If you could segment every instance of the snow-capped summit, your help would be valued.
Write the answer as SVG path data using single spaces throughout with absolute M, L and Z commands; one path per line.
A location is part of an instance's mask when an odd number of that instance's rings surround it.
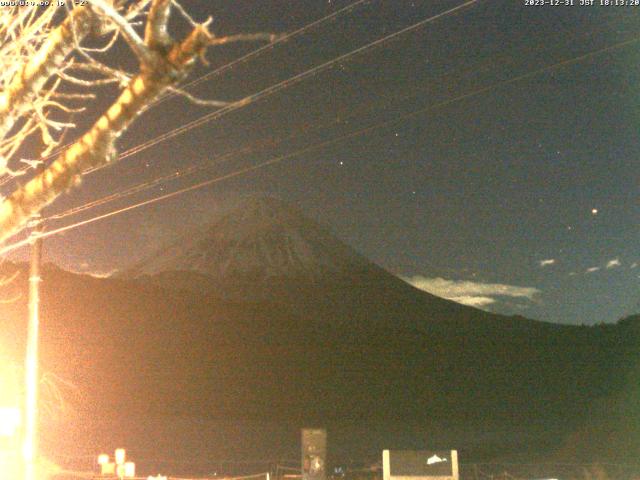
M 350 275 L 354 271 L 360 271 L 370 265 L 368 261 L 338 239 L 326 228 L 303 215 L 300 211 L 278 199 L 268 196 L 251 196 L 224 210 L 213 218 L 210 224 L 179 239 L 126 271 L 125 275 L 129 277 L 151 276 L 175 279 L 177 272 L 187 272 L 204 276 L 217 285 L 253 285 L 257 283 L 291 281 L 318 282 L 330 276 Z

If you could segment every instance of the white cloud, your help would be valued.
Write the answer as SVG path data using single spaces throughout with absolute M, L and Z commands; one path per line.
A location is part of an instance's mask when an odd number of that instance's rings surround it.
M 98 278 L 108 278 L 110 277 L 119 271 L 118 269 L 114 269 L 109 271 L 103 272 L 87 272 L 87 274 L 93 277 Z
M 610 269 L 615 268 L 621 266 L 621 263 L 619 259 L 617 258 L 610 260 L 606 265 L 606 269 Z
M 95 278 L 101 278 L 101 279 L 110 277 L 119 271 L 118 269 L 114 269 L 109 271 L 102 272 L 96 271 L 97 272 L 86 271 L 83 263 L 81 266 L 81 270 L 73 269 L 68 269 L 69 272 L 81 275 L 88 275 Z
M 544 267 L 550 265 L 552 265 L 556 263 L 556 259 L 542 259 L 544 260 L 540 260 L 539 263 L 540 267 Z
M 523 287 L 505 284 L 487 283 L 457 280 L 450 280 L 438 277 L 436 278 L 428 278 L 420 275 L 411 277 L 401 277 L 407 282 L 417 288 L 437 296 L 451 300 L 463 304 L 478 307 L 486 306 L 497 302 L 496 296 L 517 297 L 532 300 L 534 296 L 541 291 L 532 287 Z
M 587 269 L 585 273 L 592 273 L 597 271 L 600 270 L 600 267 L 591 267 Z
M 466 305 L 477 307 L 479 308 L 485 306 L 495 303 L 496 301 L 494 298 L 481 296 L 461 296 L 457 297 L 451 297 L 447 299 Z

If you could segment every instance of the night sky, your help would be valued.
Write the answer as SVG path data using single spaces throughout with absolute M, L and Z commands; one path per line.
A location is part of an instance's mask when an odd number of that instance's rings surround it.
M 252 165 L 384 122 L 382 126 L 211 186 L 85 226 L 46 241 L 46 258 L 68 269 L 106 273 L 140 259 L 180 232 L 203 221 L 226 199 L 256 191 L 276 195 L 330 226 L 340 238 L 383 267 L 425 289 L 494 311 L 563 323 L 611 322 L 640 310 L 640 278 L 638 176 L 640 109 L 640 6 L 559 6 L 526 6 L 524 0 L 482 1 L 337 64 L 277 93 L 87 176 L 81 188 L 62 198 L 45 212 L 52 214 L 130 186 L 198 164 L 210 164 L 210 168 L 50 225 L 60 226 Z M 462 1 L 378 1 L 373 0 L 189 89 L 199 97 L 229 101 L 240 99 L 410 25 L 459 5 Z M 183 5 L 199 21 L 212 14 L 217 36 L 245 32 L 289 32 L 349 5 L 349 1 L 244 1 L 183 0 Z M 174 97 L 149 110 L 120 141 L 121 152 L 214 110 Z M 260 46 L 238 43 L 209 51 L 209 65 L 200 67 L 190 78 L 197 78 Z M 91 122 L 116 94 L 106 89 L 85 120 Z M 119 46 L 111 56 L 117 66 L 132 67 L 130 53 Z M 236 154 L 223 164 L 214 159 L 229 152 Z

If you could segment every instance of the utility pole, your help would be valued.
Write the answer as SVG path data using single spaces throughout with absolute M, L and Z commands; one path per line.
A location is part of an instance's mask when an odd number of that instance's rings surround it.
M 32 240 L 31 245 L 31 253 L 29 277 L 29 298 L 28 315 L 29 313 L 25 367 L 25 423 L 23 448 L 24 470 L 24 480 L 36 480 L 37 449 L 38 393 L 39 376 L 38 367 L 39 308 L 39 289 L 41 281 L 40 270 L 42 244 L 40 220 L 34 219 L 35 226 L 31 233 Z

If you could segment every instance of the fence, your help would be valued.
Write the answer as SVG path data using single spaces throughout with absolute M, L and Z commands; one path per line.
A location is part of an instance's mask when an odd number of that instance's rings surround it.
M 460 463 L 460 480 L 640 480 L 640 464 L 589 463 Z M 169 480 L 300 480 L 300 468 L 289 464 L 282 464 L 278 462 L 248 462 L 218 461 L 204 462 L 144 460 L 137 463 L 137 471 L 146 475 L 164 475 Z M 343 468 L 328 472 L 328 480 L 382 480 L 382 472 L 378 465 L 366 468 Z M 89 465 L 82 469 L 73 470 L 69 469 L 53 478 L 57 480 L 100 479 Z M 248 475 L 238 475 L 237 472 L 250 470 L 262 472 Z M 145 480 L 147 476 L 136 477 Z

